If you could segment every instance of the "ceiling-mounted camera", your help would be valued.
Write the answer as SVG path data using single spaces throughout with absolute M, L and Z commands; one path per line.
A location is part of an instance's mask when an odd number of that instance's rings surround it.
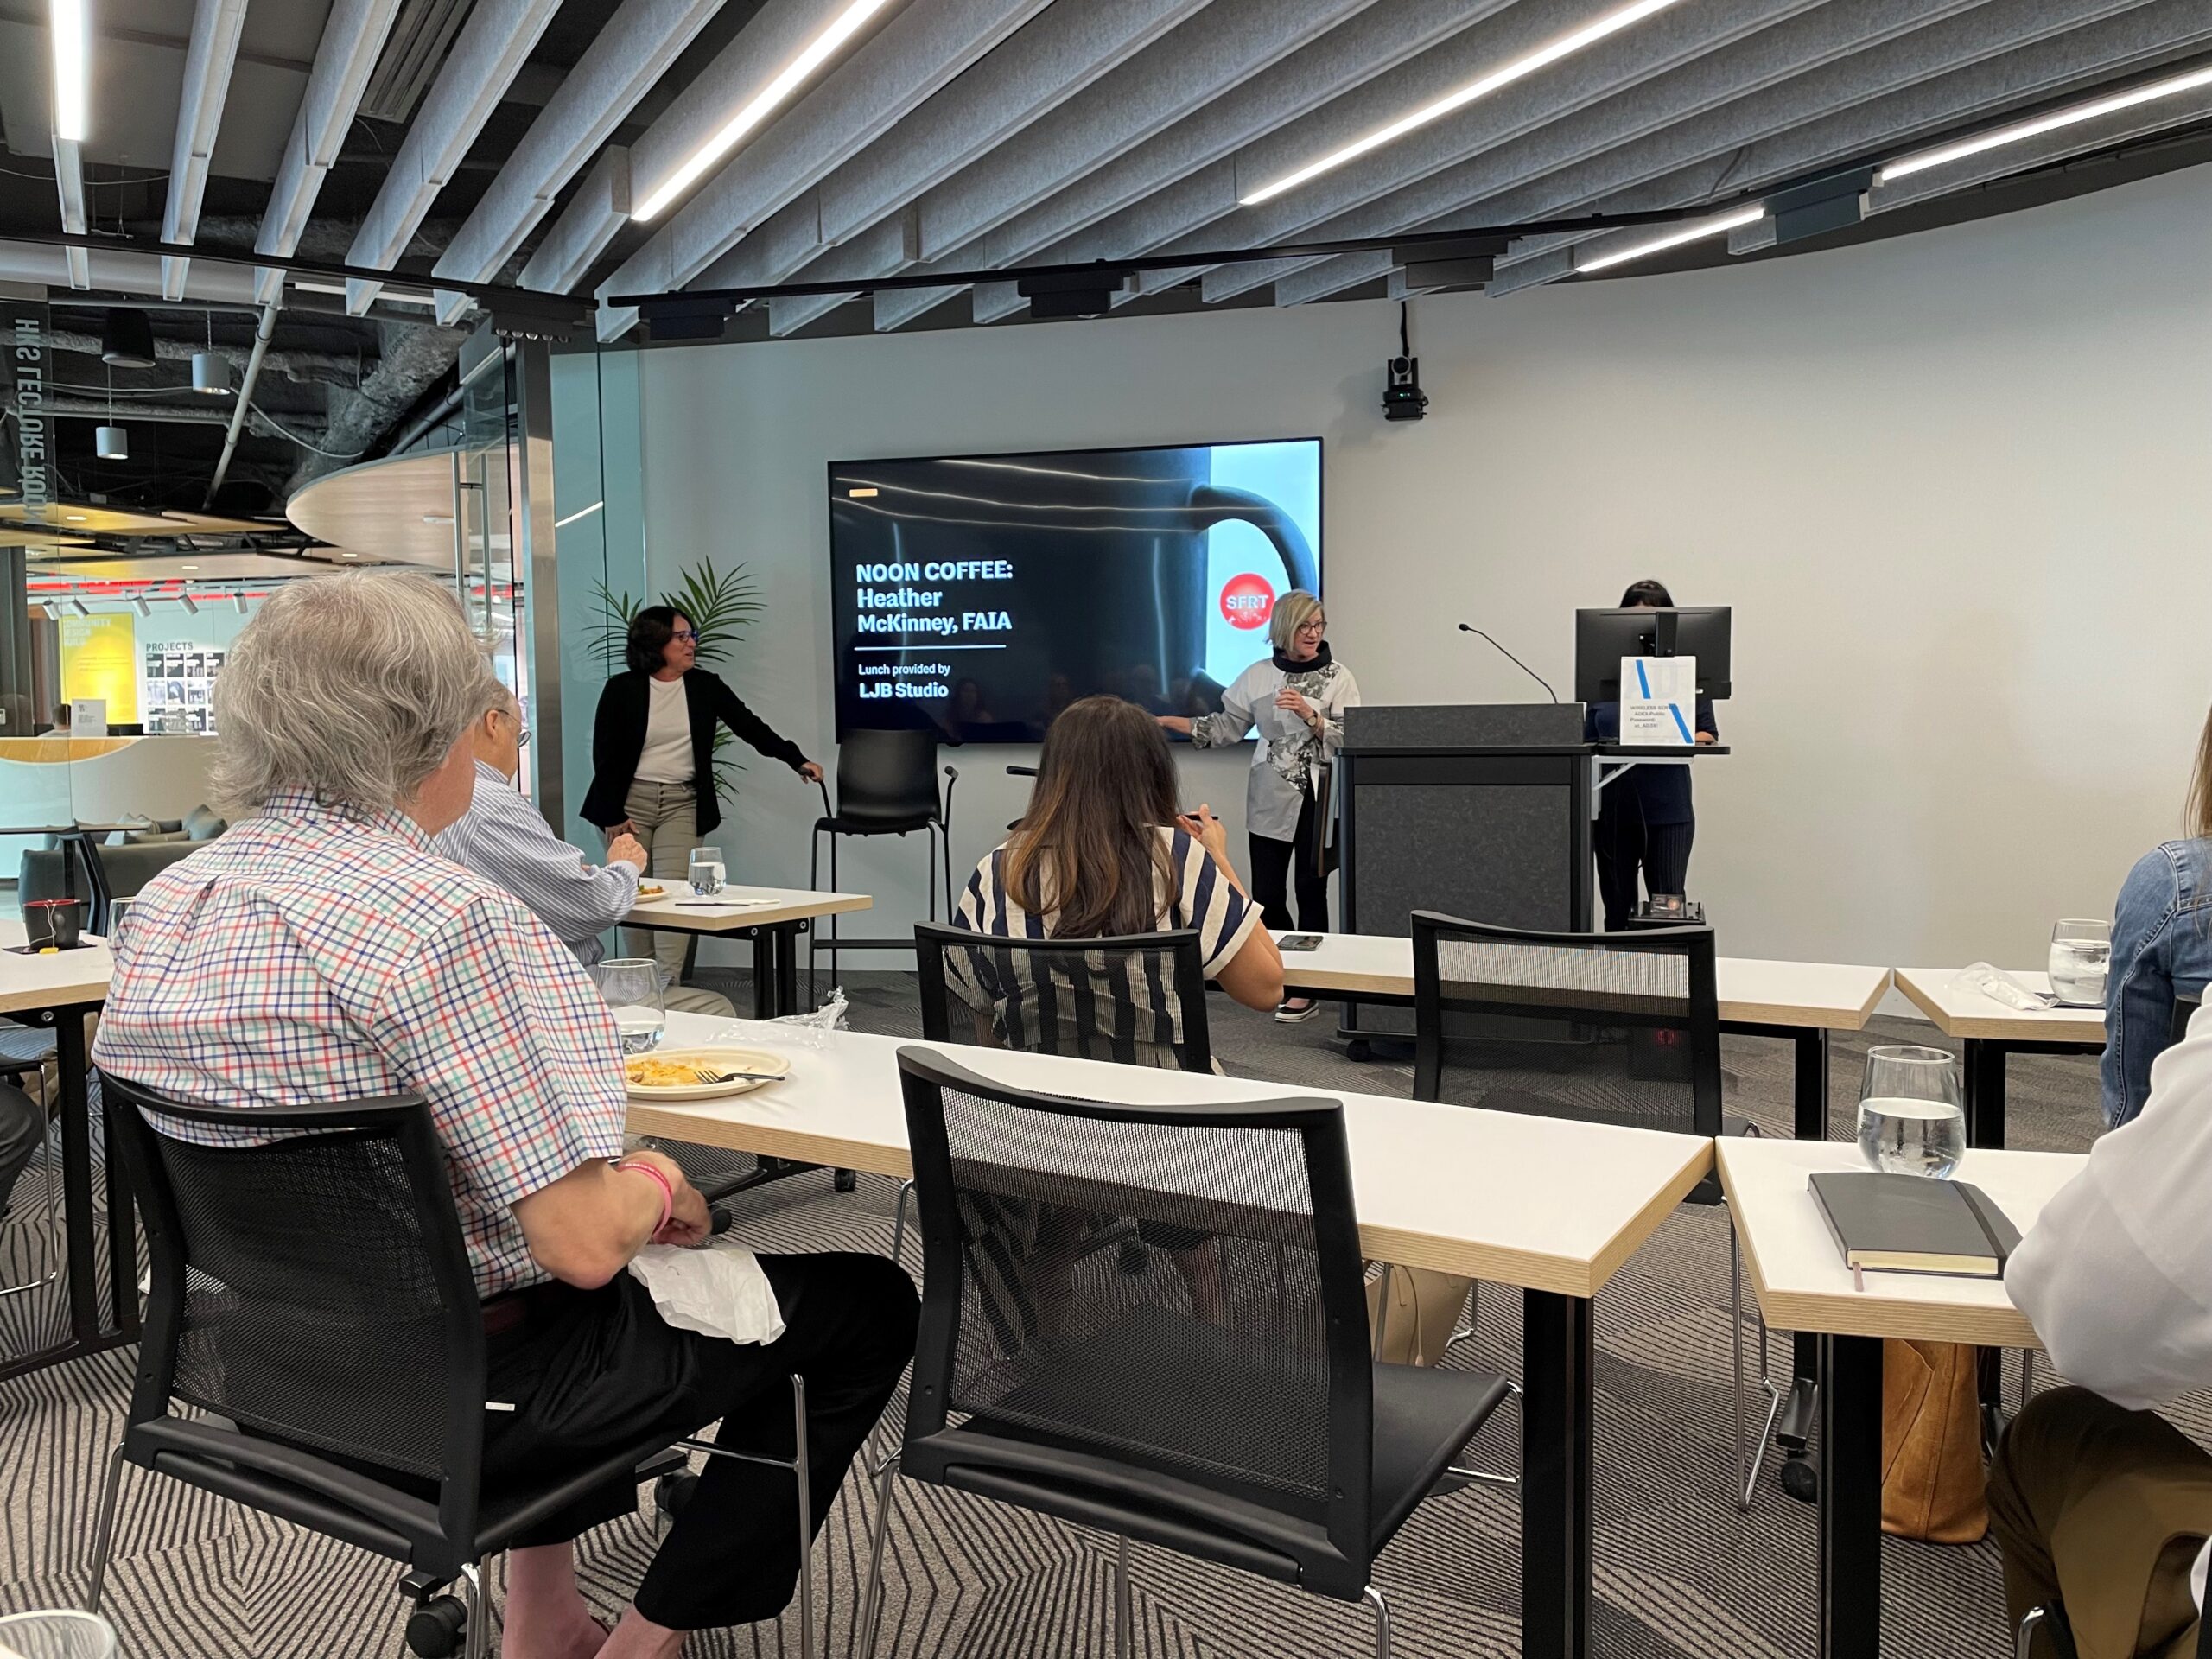
M 1387 382 L 1382 404 L 1386 418 L 1392 421 L 1421 420 L 1430 400 L 1418 383 L 1419 359 L 1403 354 L 1389 359 L 1386 365 Z
M 1386 360 L 1386 383 L 1382 405 L 1386 419 L 1395 422 L 1422 419 L 1430 400 L 1419 384 L 1419 360 L 1410 351 L 1408 305 L 1401 302 L 1401 347 L 1399 354 Z

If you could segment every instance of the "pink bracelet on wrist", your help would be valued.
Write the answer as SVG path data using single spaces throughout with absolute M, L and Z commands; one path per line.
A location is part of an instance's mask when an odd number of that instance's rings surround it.
M 618 1160 L 612 1165 L 615 1170 L 644 1173 L 653 1180 L 660 1189 L 662 1206 L 661 1216 L 650 1237 L 656 1240 L 671 1222 L 673 1208 L 673 1187 L 666 1175 L 654 1166 L 641 1161 Z

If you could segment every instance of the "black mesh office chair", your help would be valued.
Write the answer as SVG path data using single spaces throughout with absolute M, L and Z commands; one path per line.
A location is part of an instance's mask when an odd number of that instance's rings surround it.
M 406 1637 L 414 1653 L 439 1659 L 465 1644 L 470 1659 L 489 1653 L 489 1618 L 478 1565 L 525 1529 L 626 1471 L 643 1481 L 684 1467 L 664 1430 L 582 1466 L 551 1471 L 525 1490 L 485 1491 L 479 1484 L 487 1373 L 482 1314 L 429 1109 L 418 1096 L 357 1101 L 252 1112 L 253 1127 L 282 1137 L 255 1146 L 204 1146 L 156 1131 L 141 1114 L 152 1109 L 181 1124 L 238 1127 L 239 1112 L 188 1105 L 110 1075 L 103 1078 L 111 1124 L 144 1218 L 153 1274 L 126 1432 L 111 1455 L 99 1516 L 89 1608 L 99 1609 L 124 1461 L 404 1563 L 398 1590 L 416 1604 Z M 796 1490 L 808 1490 L 802 1434 Z M 801 1606 L 810 1657 L 810 1592 Z M 810 1529 L 798 1503 L 803 1561 Z M 467 1603 L 443 1592 L 457 1581 L 467 1589 Z M 181 1415 L 180 1403 L 215 1416 Z M 678 1440 L 678 1448 L 721 1451 Z
M 1708 927 L 1642 930 L 1616 933 L 1537 932 L 1470 922 L 1428 911 L 1412 915 L 1416 1041 L 1414 1098 L 1707 1137 L 1757 1133 L 1747 1119 L 1724 1115 L 1714 936 Z M 1770 1399 L 1767 1427 L 1759 1437 L 1759 1459 L 1746 1466 L 1741 1421 L 1742 1306 L 1738 1249 L 1731 1229 L 1731 1302 L 1736 1371 L 1739 1508 L 1747 1509 L 1782 1394 L 1767 1374 L 1764 1322 L 1759 1327 L 1761 1380 Z M 1716 1174 L 1686 1195 L 1690 1203 L 1723 1202 Z
M 954 903 L 950 849 L 950 798 L 958 776 L 956 767 L 944 767 L 944 786 L 940 796 L 937 777 L 938 734 L 929 730 L 862 730 L 849 731 L 839 742 L 836 804 L 833 810 L 826 784 L 821 785 L 823 811 L 814 825 L 810 862 L 810 889 L 817 889 L 823 839 L 828 837 L 830 890 L 837 889 L 838 842 L 842 838 L 925 832 L 930 883 L 929 918 L 935 920 L 938 874 L 942 868 L 949 908 Z M 831 916 L 827 942 L 822 941 L 818 927 L 809 931 L 810 998 L 813 998 L 817 954 L 826 949 L 836 977 L 840 949 L 911 950 L 907 939 L 846 939 L 840 938 L 838 918 Z
M 1374 1558 L 1504 1398 L 1507 1385 L 1492 1375 L 1376 1364 L 1368 1350 L 1361 1254 L 1340 1104 L 1316 1100 L 1140 1108 L 1040 1095 L 988 1082 L 921 1050 L 899 1056 L 925 1249 L 924 1305 L 903 1445 L 877 1469 L 879 1499 L 860 1626 L 862 1655 L 875 1652 L 882 1553 L 897 1473 L 1115 1533 L 1122 1540 L 1116 1580 L 1116 1652 L 1132 1646 L 1127 1541 L 1137 1540 L 1376 1609 L 1377 1654 L 1389 1654 L 1389 1606 L 1370 1579 Z M 1195 1317 L 1181 1280 L 1163 1270 L 1133 1277 L 1068 1248 L 1079 1225 L 1100 1216 L 1200 1231 L 1222 1241 L 1230 1267 L 1225 1319 Z
M 1212 1071 L 1200 938 L 1195 929 L 1096 939 L 1010 939 L 936 924 L 915 924 L 923 1035 L 926 1039 L 1200 1072 Z M 1094 1230 L 1087 1249 L 1118 1245 L 1126 1270 L 1141 1273 L 1146 1267 L 1144 1243 L 1131 1229 Z M 911 1180 L 900 1189 L 894 1219 L 893 1260 L 902 1260 Z
M 958 1042 L 1192 1071 L 1212 1070 L 1200 937 L 1195 930 L 1093 939 L 1010 938 L 936 924 L 914 925 L 924 1036 L 931 1041 Z

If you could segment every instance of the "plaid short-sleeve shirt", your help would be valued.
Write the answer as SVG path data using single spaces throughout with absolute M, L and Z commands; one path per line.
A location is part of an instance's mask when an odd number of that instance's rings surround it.
M 439 855 L 417 825 L 399 814 L 363 815 L 287 795 L 152 880 L 132 904 L 115 950 L 116 969 L 93 1052 L 103 1070 L 194 1103 L 238 1108 L 240 1141 L 253 1141 L 252 1109 L 415 1091 L 427 1098 L 443 1147 L 479 1292 L 483 1297 L 544 1280 L 510 1206 L 592 1160 L 620 1154 L 626 1100 L 620 1044 L 611 1016 L 575 957 L 518 899 Z M 162 1122 L 162 1131 L 219 1145 L 226 1131 Z

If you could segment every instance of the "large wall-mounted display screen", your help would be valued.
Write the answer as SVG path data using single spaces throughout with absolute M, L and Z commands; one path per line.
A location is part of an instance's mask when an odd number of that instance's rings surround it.
M 1270 652 L 1267 626 L 1276 597 L 1296 588 L 1319 593 L 1321 537 L 1320 442 L 1307 440 L 834 463 L 830 468 L 834 651 L 838 729 L 935 727 L 952 741 L 1038 741 L 1057 712 L 1083 696 L 1111 692 L 1160 713 L 1208 713 L 1240 671 Z

